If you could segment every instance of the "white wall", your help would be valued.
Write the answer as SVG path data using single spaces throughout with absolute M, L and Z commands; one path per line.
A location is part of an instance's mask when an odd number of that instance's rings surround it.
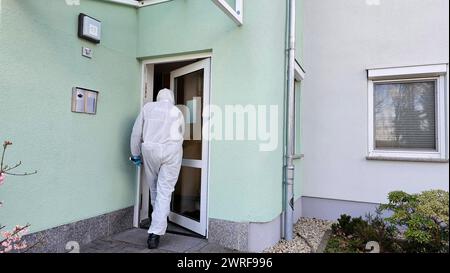
M 449 0 L 304 0 L 304 64 L 307 76 L 303 83 L 302 100 L 302 145 L 305 156 L 302 176 L 303 196 L 370 202 L 385 202 L 388 191 L 401 190 L 409 192 L 417 192 L 428 189 L 439 188 L 449 190 L 449 163 L 421 163 L 386 161 L 367 161 L 367 79 L 366 68 L 443 63 L 449 63 Z M 378 1 L 381 5 L 367 5 Z

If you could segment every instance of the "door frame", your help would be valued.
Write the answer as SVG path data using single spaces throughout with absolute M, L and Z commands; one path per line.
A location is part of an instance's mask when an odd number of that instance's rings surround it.
M 212 93 L 212 72 L 211 74 L 213 63 L 212 52 L 200 52 L 202 53 L 182 54 L 175 54 L 170 56 L 149 58 L 141 61 L 141 73 L 140 110 L 145 105 L 144 101 L 145 97 L 153 98 L 154 76 L 154 65 L 159 64 L 194 60 L 199 59 L 210 59 L 209 88 L 208 87 L 209 103 L 211 103 Z M 141 183 L 142 171 L 140 176 L 139 174 L 140 192 L 140 205 L 138 219 L 139 224 L 142 219 L 147 219 L 150 196 L 149 195 L 149 187 L 145 183 Z M 206 189 L 206 238 L 208 238 L 209 230 L 209 195 L 210 167 L 211 150 L 210 143 L 208 140 L 208 152 L 206 160 Z M 208 121 L 208 135 L 210 132 L 210 124 Z M 210 113 L 208 113 L 207 117 L 210 117 Z
M 170 220 L 176 222 L 182 226 L 186 226 L 189 229 L 202 235 L 206 236 L 207 224 L 207 193 L 208 171 L 208 164 L 209 144 L 207 140 L 202 139 L 202 160 L 183 159 L 182 166 L 196 168 L 201 170 L 201 174 L 200 207 L 200 217 L 199 222 L 177 213 L 170 212 L 169 217 Z M 210 103 L 210 77 L 211 71 L 210 66 L 211 62 L 209 58 L 190 64 L 172 71 L 170 74 L 170 89 L 175 91 L 175 78 L 186 75 L 200 70 L 204 70 L 203 93 L 203 98 L 202 109 L 206 110 Z M 206 131 L 206 139 L 209 139 L 209 131 Z M 201 130 L 202 135 L 203 137 L 203 130 Z M 205 124 L 204 120 L 202 124 Z

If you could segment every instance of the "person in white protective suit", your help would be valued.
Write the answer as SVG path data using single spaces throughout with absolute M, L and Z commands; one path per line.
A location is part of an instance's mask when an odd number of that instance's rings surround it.
M 146 103 L 136 120 L 133 129 L 130 143 L 133 162 L 137 165 L 143 164 L 145 179 L 149 186 L 151 195 L 151 203 L 153 210 L 151 217 L 151 224 L 148 231 L 149 235 L 147 243 L 150 249 L 157 248 L 159 244 L 160 237 L 166 233 L 167 225 L 167 220 L 170 210 L 171 197 L 175 187 L 180 171 L 183 152 L 182 146 L 184 129 L 184 118 L 182 113 L 174 104 L 174 92 L 168 89 L 163 89 L 159 91 L 156 102 Z

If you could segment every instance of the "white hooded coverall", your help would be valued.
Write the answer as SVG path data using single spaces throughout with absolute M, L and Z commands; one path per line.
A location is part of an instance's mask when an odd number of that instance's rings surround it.
M 146 104 L 137 118 L 134 125 L 131 137 L 131 152 L 133 156 L 142 156 L 144 171 L 144 178 L 147 182 L 149 186 L 151 195 L 151 204 L 153 209 L 151 225 L 148 231 L 148 234 L 165 235 L 167 227 L 167 219 L 170 209 L 171 196 L 174 190 L 180 171 L 183 152 L 182 148 L 184 128 L 184 118 L 181 112 L 174 104 L 174 96 L 173 91 L 166 89 L 162 89 L 158 94 L 156 102 L 151 102 Z

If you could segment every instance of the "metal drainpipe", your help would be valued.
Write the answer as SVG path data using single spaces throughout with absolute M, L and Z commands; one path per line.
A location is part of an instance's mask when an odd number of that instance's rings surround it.
M 288 0 L 288 40 L 287 83 L 287 128 L 286 159 L 285 174 L 284 191 L 285 195 L 284 230 L 284 239 L 288 241 L 293 240 L 293 222 L 294 200 L 293 192 L 294 180 L 294 172 L 295 168 L 294 164 L 295 152 L 294 148 L 295 134 L 295 73 L 295 56 L 296 36 L 295 38 L 296 30 L 296 0 Z

